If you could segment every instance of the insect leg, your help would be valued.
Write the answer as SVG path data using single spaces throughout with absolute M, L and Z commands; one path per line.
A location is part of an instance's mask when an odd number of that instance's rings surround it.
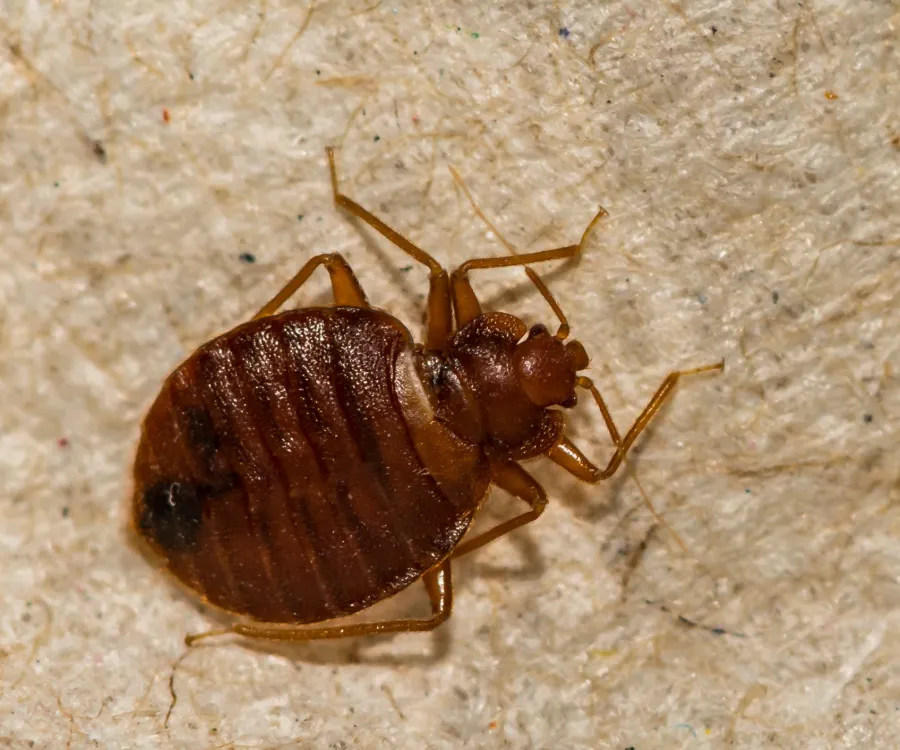
M 688 370 L 675 371 L 666 376 L 659 388 L 624 437 L 620 439 L 611 417 L 598 391 L 588 378 L 579 378 L 577 385 L 590 389 L 603 415 L 611 436 L 616 444 L 616 449 L 605 468 L 601 469 L 590 462 L 572 442 L 564 437 L 549 453 L 547 457 L 578 478 L 586 482 L 595 483 L 608 478 L 615 472 L 625 457 L 628 451 L 670 395 L 681 377 L 724 369 L 724 362 Z
M 524 270 L 526 274 L 556 315 L 560 323 L 556 336 L 561 341 L 569 335 L 569 324 L 563 311 L 546 284 L 532 268 L 526 266 Z M 518 250 L 509 242 L 505 238 L 496 226 L 484 213 L 477 204 L 471 192 L 456 169 L 451 166 L 449 168 L 451 174 L 462 190 L 476 214 L 495 236 L 513 256 L 519 256 Z M 587 238 L 599 221 L 609 215 L 605 209 L 601 207 L 584 232 L 579 245 L 579 249 L 583 246 Z
M 446 560 L 436 568 L 424 574 L 423 579 L 432 607 L 432 617 L 424 620 L 414 619 L 400 619 L 377 622 L 319 627 L 263 625 L 236 623 L 230 627 L 187 636 L 185 640 L 188 647 L 205 638 L 230 634 L 254 638 L 289 641 L 294 642 L 402 632 L 419 632 L 433 630 L 447 620 L 451 614 L 453 598 L 450 561 Z
M 530 505 L 530 510 L 504 522 L 470 540 L 464 542 L 456 547 L 451 557 L 456 558 L 469 553 L 508 533 L 533 521 L 541 515 L 547 504 L 547 498 L 543 489 L 533 477 L 517 464 L 513 462 L 496 462 L 491 465 L 491 479 L 496 485 Z
M 450 281 L 458 328 L 461 327 L 481 313 L 481 307 L 468 279 L 468 272 L 472 270 L 504 267 L 523 266 L 540 262 L 577 257 L 595 226 L 601 219 L 609 214 L 601 207 L 585 230 L 579 243 L 558 248 L 507 257 L 479 258 L 466 261 L 452 272 Z M 568 325 L 564 315 L 542 280 L 533 272 L 528 275 L 560 319 L 562 339 L 568 332 Z
M 340 192 L 338 181 L 333 148 L 329 147 L 326 151 L 329 163 L 331 182 L 335 203 L 366 223 L 418 262 L 426 266 L 430 273 L 429 281 L 430 285 L 427 306 L 427 327 L 426 348 L 436 350 L 444 350 L 452 331 L 452 320 L 450 286 L 447 273 L 433 257 L 396 231 L 355 201 Z
M 320 265 L 324 265 L 329 272 L 335 301 L 339 305 L 359 307 L 369 307 L 366 297 L 355 275 L 346 260 L 338 253 L 314 255 L 272 299 L 257 312 L 253 319 L 265 317 L 273 314 L 299 289 Z

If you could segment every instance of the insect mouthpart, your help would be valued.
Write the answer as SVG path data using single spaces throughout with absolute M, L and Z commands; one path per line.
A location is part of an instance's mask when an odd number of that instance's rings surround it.
M 574 391 L 577 371 L 587 366 L 588 360 L 587 355 L 582 345 L 576 341 L 566 343 L 551 334 L 545 326 L 539 324 L 531 327 L 527 338 L 515 348 L 515 357 L 516 367 L 521 385 L 529 400 L 537 406 L 544 408 L 554 405 L 560 405 L 568 408 L 575 405 L 577 400 Z

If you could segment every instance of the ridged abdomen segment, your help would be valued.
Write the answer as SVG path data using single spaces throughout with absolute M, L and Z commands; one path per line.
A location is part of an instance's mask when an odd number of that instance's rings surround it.
M 220 607 L 268 622 L 312 622 L 348 614 L 400 590 L 448 553 L 465 531 L 487 481 L 477 470 L 461 489 L 445 492 L 423 463 L 395 393 L 397 357 L 410 354 L 409 334 L 395 319 L 377 311 L 352 308 L 314 308 L 294 311 L 246 324 L 202 347 L 169 378 L 147 417 L 135 469 L 134 523 L 179 579 Z

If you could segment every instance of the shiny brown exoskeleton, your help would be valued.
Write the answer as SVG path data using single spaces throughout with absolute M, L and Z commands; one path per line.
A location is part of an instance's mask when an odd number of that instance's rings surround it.
M 583 481 L 595 483 L 611 475 L 682 375 L 721 368 L 721 364 L 670 374 L 625 436 L 621 437 L 596 387 L 579 372 L 589 365 L 584 348 L 576 341 L 566 342 L 568 323 L 541 279 L 525 269 L 562 322 L 556 334 L 506 313 L 483 313 L 467 278 L 470 270 L 521 265 L 576 256 L 604 210 L 599 211 L 577 245 L 521 255 L 467 261 L 450 275 L 430 256 L 339 191 L 333 153 L 328 150 L 335 203 L 362 219 L 431 271 L 426 344 L 418 347 L 401 321 L 370 306 L 348 263 L 338 254 L 317 255 L 250 321 L 204 344 L 170 375 L 146 417 L 134 467 L 133 526 L 154 557 L 183 584 L 206 601 L 240 619 L 228 628 L 188 637 L 188 644 L 209 635 L 231 632 L 254 637 L 295 640 L 432 629 L 448 618 L 452 607 L 451 561 L 539 517 L 547 503 L 545 492 L 518 462 L 544 455 Z M 564 436 L 564 409 L 576 404 L 576 387 L 591 391 L 616 447 L 605 469 L 597 468 Z M 349 615 L 394 594 L 421 577 L 434 609 L 432 618 L 312 627 L 308 625 Z M 529 504 L 529 510 L 470 540 L 461 541 L 493 483 Z M 321 264 L 329 271 L 336 305 L 277 312 Z

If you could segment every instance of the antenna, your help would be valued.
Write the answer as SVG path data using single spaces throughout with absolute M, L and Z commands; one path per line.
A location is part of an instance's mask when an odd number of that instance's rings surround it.
M 524 270 L 541 295 L 547 302 L 561 323 L 556 334 L 556 339 L 565 340 L 570 332 L 570 327 L 566 316 L 546 284 L 530 266 L 524 266 Z M 496 226 L 481 210 L 459 172 L 453 166 L 447 165 L 450 173 L 465 195 L 475 213 L 512 255 L 519 255 L 517 249 L 503 235 Z M 685 554 L 689 550 L 679 536 L 658 512 L 640 483 L 633 467 L 626 463 L 629 474 L 637 486 L 643 502 L 656 520 L 670 532 L 678 545 Z M 614 443 L 618 446 L 621 438 L 610 414 L 597 389 L 588 378 L 580 377 L 578 385 L 591 391 L 601 411 Z M 578 245 L 567 246 L 562 249 L 575 249 L 575 258 L 581 253 L 586 242 L 598 223 L 610 214 L 601 206 L 583 233 Z
M 552 309 L 560 322 L 556 335 L 559 340 L 563 340 L 567 338 L 570 332 L 570 327 L 565 314 L 545 283 L 536 272 L 530 266 L 524 266 L 525 272 L 536 288 Z M 503 235 L 491 220 L 482 212 L 460 174 L 454 167 L 448 165 L 449 171 L 462 190 L 476 214 L 512 255 L 519 255 L 518 251 Z M 609 214 L 602 206 L 585 230 L 578 244 L 566 246 L 562 250 L 575 250 L 575 258 L 580 254 L 586 241 L 597 223 Z

